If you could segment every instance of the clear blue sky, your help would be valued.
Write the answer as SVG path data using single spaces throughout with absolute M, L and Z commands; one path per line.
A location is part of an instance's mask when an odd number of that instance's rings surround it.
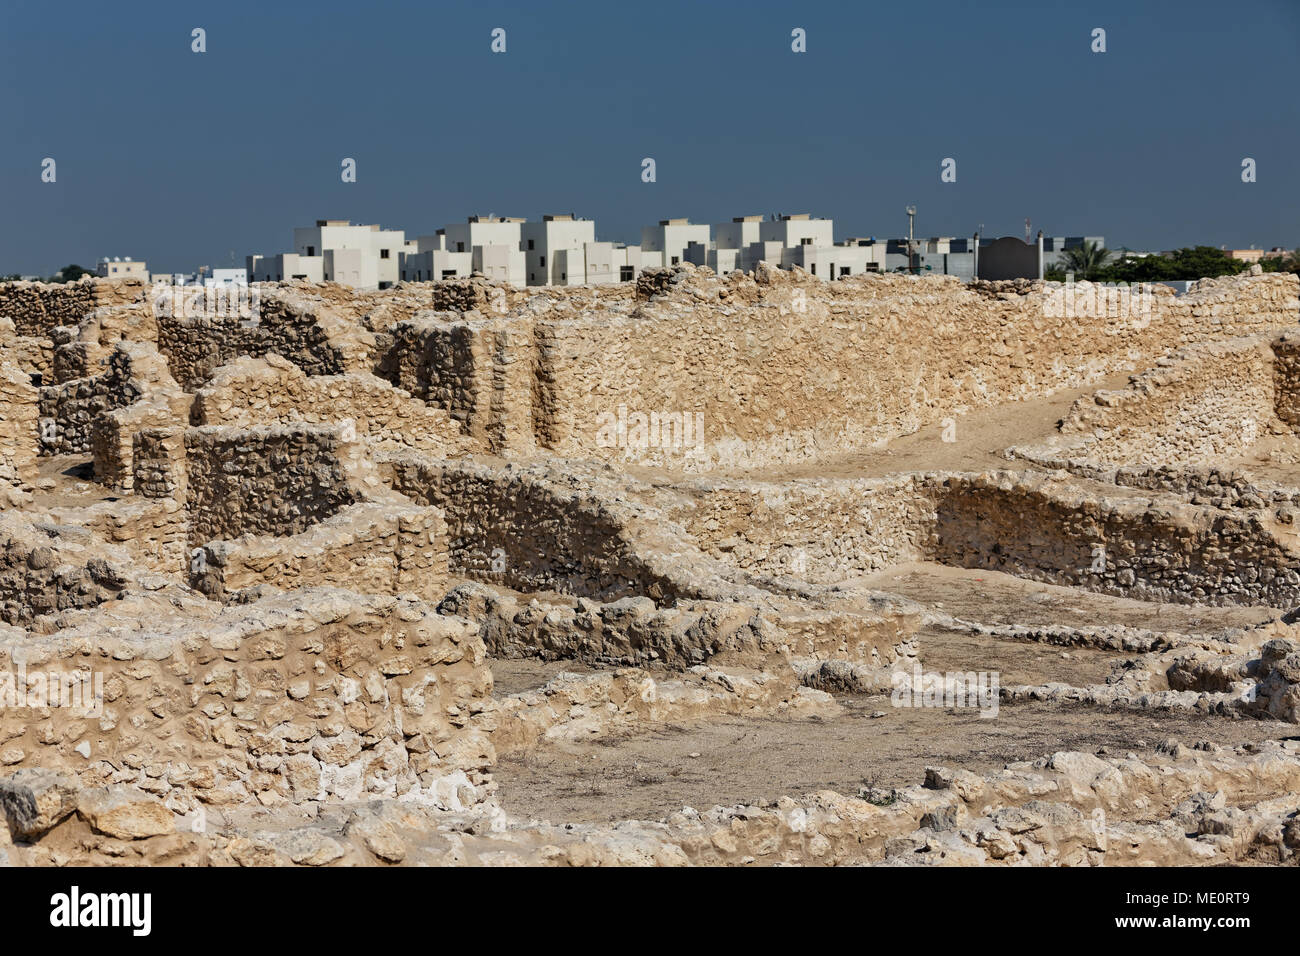
M 599 238 L 638 241 L 640 226 L 671 216 L 706 222 L 776 211 L 834 216 L 837 236 L 904 234 L 904 204 L 915 201 L 923 235 L 1022 234 L 1025 216 L 1048 234 L 1104 234 L 1110 247 L 1300 245 L 1300 0 L 1171 0 L 971 2 L 785 2 L 697 0 L 654 2 L 394 2 L 33 2 L 0 0 L 0 271 L 47 274 L 72 261 L 88 266 L 100 255 L 134 255 L 158 270 L 183 270 L 291 248 L 291 228 L 322 218 L 348 218 L 424 233 L 475 212 L 532 217 L 561 211 L 597 219 Z M 358 160 L 358 182 L 340 182 L 342 158 Z M 207 29 L 207 53 L 191 53 L 190 30 Z M 493 27 L 507 29 L 507 53 L 489 51 Z M 1242 157 L 1257 160 L 1257 183 L 1240 182 Z M 1092 28 L 1107 29 L 1107 53 L 1090 52 Z M 42 158 L 57 160 L 57 183 L 40 182 Z M 957 182 L 939 182 L 944 157 L 957 159 Z M 641 182 L 641 159 L 656 158 L 657 183 Z M 807 53 L 790 51 L 794 27 L 807 30 Z

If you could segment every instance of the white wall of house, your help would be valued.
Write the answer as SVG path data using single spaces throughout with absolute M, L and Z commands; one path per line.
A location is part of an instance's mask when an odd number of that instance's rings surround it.
M 595 242 L 595 224 L 592 220 L 576 219 L 570 216 L 547 216 L 540 222 L 526 222 L 522 224 L 521 237 L 526 264 L 526 285 L 568 285 L 584 283 L 586 271 L 584 249 L 586 243 Z M 571 276 L 576 271 L 584 276 L 575 281 Z
M 655 265 L 672 266 L 686 261 L 686 248 L 693 242 L 703 243 L 706 247 L 710 241 L 710 227 L 706 224 L 692 224 L 686 219 L 662 220 L 655 226 L 643 227 L 641 247 L 644 253 L 654 253 Z

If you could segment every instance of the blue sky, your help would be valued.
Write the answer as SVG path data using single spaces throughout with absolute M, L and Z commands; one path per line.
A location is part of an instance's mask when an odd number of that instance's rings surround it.
M 472 213 L 527 216 L 567 211 L 596 219 L 599 238 L 639 242 L 640 226 L 676 215 L 712 223 L 747 213 L 804 212 L 836 218 L 836 236 L 903 234 L 907 202 L 919 206 L 917 228 L 923 235 L 1021 234 L 1025 217 L 1048 234 L 1103 234 L 1111 247 L 1300 245 L 1300 101 L 1297 94 L 1300 0 L 1125 2 L 722 2 L 435 2 L 62 2 L 0 1 L 0 272 L 48 274 L 71 261 L 90 266 L 100 255 L 133 255 L 157 270 L 185 270 L 290 249 L 293 226 L 344 217 L 422 234 Z M 1107 53 L 1090 52 L 1092 28 L 1107 30 Z M 357 159 L 357 183 L 340 181 L 342 158 Z M 957 159 L 957 182 L 939 182 L 944 157 Z M 206 29 L 207 53 L 191 53 L 192 28 Z M 1242 158 L 1257 160 L 1257 183 L 1241 182 Z M 807 53 L 790 51 L 794 27 L 807 30 Z M 641 159 L 656 159 L 657 182 L 641 182 Z M 506 29 L 507 52 L 489 51 L 494 27 Z M 45 156 L 57 161 L 57 183 L 39 179 Z

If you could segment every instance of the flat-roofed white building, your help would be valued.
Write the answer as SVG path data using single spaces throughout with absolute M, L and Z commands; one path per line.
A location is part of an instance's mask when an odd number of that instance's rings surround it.
M 246 269 L 250 282 L 270 282 L 294 279 L 303 279 L 314 282 L 324 282 L 324 257 L 319 255 L 311 256 L 302 256 L 295 253 L 284 253 L 271 256 L 252 255 L 246 256 Z
M 308 257 L 324 256 L 329 251 L 359 251 L 362 259 L 347 253 L 326 266 L 327 279 L 362 288 L 386 288 L 399 280 L 401 254 L 406 247 L 405 233 L 400 230 L 386 230 L 375 224 L 354 225 L 348 220 L 317 220 L 315 226 L 294 228 L 294 250 L 297 255 Z M 350 279 L 355 274 L 360 285 Z
M 112 278 L 138 278 L 147 283 L 150 277 L 146 262 L 142 260 L 134 260 L 129 257 L 103 257 L 97 263 L 96 274 L 101 277 Z
M 578 285 L 586 283 L 586 259 L 584 249 L 585 244 L 595 242 L 595 224 L 593 220 L 576 218 L 572 215 L 546 215 L 541 222 L 525 222 L 521 224 L 521 240 L 525 257 L 526 285 Z
M 833 234 L 833 219 L 815 219 L 807 214 L 786 215 L 760 222 L 759 227 L 759 237 L 761 241 L 776 241 L 787 247 L 803 245 L 822 246 L 830 246 L 834 245 Z
M 705 224 L 692 224 L 685 218 L 661 220 L 656 226 L 643 227 L 641 245 L 642 253 L 647 265 L 666 266 L 676 265 L 687 261 L 686 252 L 691 243 L 699 243 L 706 247 L 710 246 L 710 227 Z

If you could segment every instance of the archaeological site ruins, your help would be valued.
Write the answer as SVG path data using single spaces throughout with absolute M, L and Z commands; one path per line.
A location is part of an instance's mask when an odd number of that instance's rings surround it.
M 1295 864 L 1300 845 L 1300 285 L 1290 272 L 1202 280 L 1184 293 L 1151 285 L 1131 304 L 1050 283 L 866 274 L 828 283 L 797 269 L 725 274 L 684 264 L 609 286 L 517 288 L 477 277 L 367 291 L 303 280 L 257 284 L 254 309 L 176 308 L 139 279 L 0 283 L 0 863 L 229 866 L 556 865 L 1109 865 Z

